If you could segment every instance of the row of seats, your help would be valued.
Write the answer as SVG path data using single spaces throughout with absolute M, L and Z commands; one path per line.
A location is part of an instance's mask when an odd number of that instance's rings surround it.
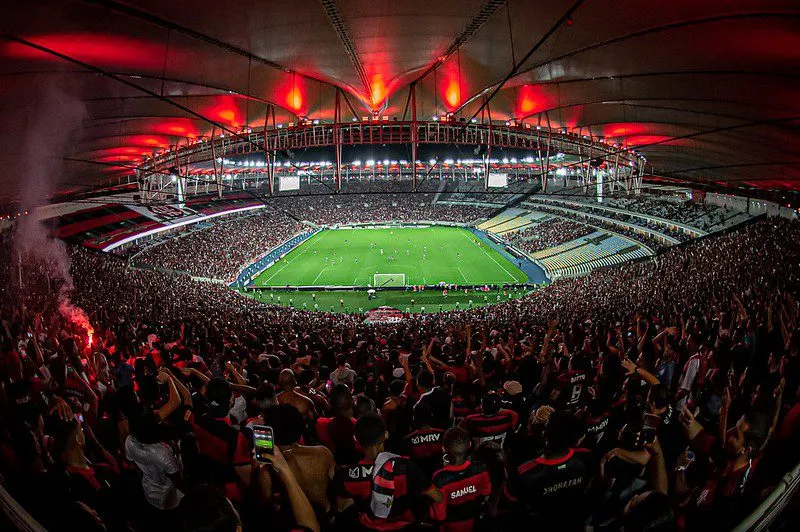
M 517 208 L 509 208 L 496 215 L 478 226 L 479 229 L 491 231 L 497 233 L 496 228 L 501 225 L 527 212 L 525 210 Z
M 544 267 L 551 278 L 567 276 L 575 276 L 585 274 L 596 268 L 610 266 L 647 256 L 649 252 L 644 248 L 624 238 L 604 232 L 595 232 L 589 235 L 543 251 L 537 252 L 531 255 Z
M 492 232 L 499 235 L 508 235 L 511 233 L 530 226 L 534 223 L 543 221 L 549 217 L 548 215 L 538 212 L 525 212 L 517 216 L 498 225 L 491 229 Z

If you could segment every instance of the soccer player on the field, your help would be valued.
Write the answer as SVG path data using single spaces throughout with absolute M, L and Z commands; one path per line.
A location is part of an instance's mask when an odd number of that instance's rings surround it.
M 440 532 L 466 532 L 474 530 L 476 520 L 481 516 L 483 504 L 491 493 L 491 482 L 488 470 L 484 464 L 468 460 L 471 445 L 469 434 L 463 429 L 456 427 L 448 430 L 444 436 L 445 466 L 433 475 L 432 483 L 442 494 L 442 501 L 431 504 L 431 517 L 438 523 Z

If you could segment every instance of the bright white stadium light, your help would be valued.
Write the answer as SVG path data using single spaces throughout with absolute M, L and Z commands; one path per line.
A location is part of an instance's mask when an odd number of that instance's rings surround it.
M 314 119 L 313 122 L 314 125 L 318 125 L 319 124 L 319 120 L 318 119 Z
M 263 167 L 265 163 L 262 161 L 258 161 L 257 164 L 258 167 Z
M 511 158 L 510 161 L 511 163 L 515 164 L 517 163 L 517 159 L 515 158 Z
M 177 180 L 177 176 L 173 175 L 170 176 L 172 182 L 176 182 Z
M 456 164 L 460 165 L 462 164 L 462 160 L 461 159 L 457 159 L 456 162 Z
M 536 128 L 536 130 L 541 130 L 541 126 L 539 125 L 537 125 Z
M 374 166 L 375 162 L 374 160 L 367 160 L 365 165 L 369 167 Z
M 445 161 L 444 159 L 444 164 L 451 165 L 455 162 L 451 159 L 446 159 Z
M 283 127 L 283 124 L 277 124 L 277 128 L 280 129 L 284 128 Z
M 476 118 L 472 118 L 471 121 L 471 123 L 477 123 L 477 119 Z
M 351 163 L 351 164 L 355 166 L 359 166 L 361 165 L 361 161 L 360 160 L 356 160 Z
M 556 170 L 556 175 L 560 176 L 564 176 L 567 175 L 567 169 L 562 167 Z
M 223 161 L 223 159 L 219 157 L 217 159 L 216 157 L 216 162 L 219 163 Z
M 389 165 L 390 161 L 388 160 L 383 160 L 383 165 Z
M 503 164 L 507 164 L 509 163 L 509 159 L 507 158 L 503 158 L 502 161 Z
M 405 160 L 401 160 L 398 162 L 402 165 L 407 165 L 408 163 L 409 162 Z
M 431 120 L 434 121 L 438 121 L 438 117 L 437 116 L 433 116 Z
M 395 160 L 391 160 L 390 163 L 392 165 L 397 165 L 398 163 L 399 162 Z
M 434 159 L 430 159 L 429 162 L 430 165 L 432 166 L 436 164 L 436 160 Z
M 332 166 L 332 163 L 328 161 L 324 162 L 325 166 L 330 167 Z
M 351 121 L 353 122 L 357 122 L 358 121 L 357 117 L 352 117 Z

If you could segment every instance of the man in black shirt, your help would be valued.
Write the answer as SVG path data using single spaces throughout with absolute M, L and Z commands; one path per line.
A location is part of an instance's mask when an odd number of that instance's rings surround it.
M 423 369 L 417 376 L 416 380 L 417 386 L 421 394 L 420 398 L 414 406 L 415 411 L 421 405 L 426 404 L 433 415 L 432 426 L 441 429 L 446 429 L 450 427 L 452 423 L 451 412 L 451 402 L 448 393 L 442 388 L 435 385 L 434 377 L 432 373 Z
M 545 450 L 539 457 L 523 463 L 510 472 L 506 495 L 509 501 L 516 504 L 518 511 L 513 513 L 515 518 L 534 518 L 542 529 L 583 530 L 587 512 L 586 492 L 593 477 L 595 468 L 592 454 L 588 450 L 576 447 L 581 435 L 581 424 L 575 416 L 567 413 L 557 412 L 552 414 L 545 429 Z

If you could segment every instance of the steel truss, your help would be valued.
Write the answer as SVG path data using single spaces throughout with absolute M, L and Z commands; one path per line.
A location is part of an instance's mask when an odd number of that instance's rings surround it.
M 339 111 L 335 123 L 305 124 L 282 127 L 268 111 L 263 130 L 246 132 L 237 135 L 212 133 L 211 138 L 198 139 L 154 155 L 138 167 L 137 173 L 142 191 L 162 190 L 178 169 L 177 178 L 183 183 L 182 194 L 192 193 L 185 180 L 191 178 L 193 166 L 212 163 L 215 191 L 221 197 L 223 169 L 220 162 L 227 157 L 260 154 L 266 163 L 264 171 L 269 191 L 274 191 L 275 166 L 278 153 L 308 148 L 331 147 L 336 157 L 335 177 L 337 189 L 341 187 L 342 167 L 341 146 L 370 145 L 410 145 L 415 161 L 418 144 L 438 145 L 484 146 L 487 152 L 494 148 L 520 149 L 538 155 L 539 162 L 529 165 L 544 176 L 553 165 L 555 154 L 560 153 L 579 158 L 579 163 L 570 163 L 580 172 L 585 188 L 594 183 L 612 192 L 621 188 L 628 193 L 637 193 L 640 188 L 644 169 L 644 159 L 639 155 L 585 132 L 565 133 L 552 128 L 548 119 L 545 124 L 533 127 L 529 124 L 466 123 L 454 120 L 417 121 L 414 112 L 411 121 L 399 121 L 381 117 L 355 122 L 343 122 Z M 592 162 L 602 165 L 605 179 L 596 180 L 591 169 Z M 416 165 L 412 171 L 416 182 Z M 198 188 L 195 180 L 194 193 Z

